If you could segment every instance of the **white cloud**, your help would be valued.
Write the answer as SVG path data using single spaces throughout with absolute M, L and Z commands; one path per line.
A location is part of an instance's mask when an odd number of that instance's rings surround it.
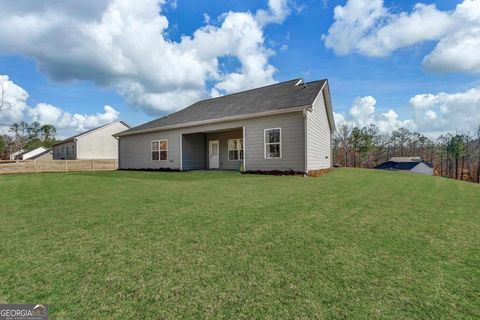
M 334 10 L 334 19 L 335 21 L 329 29 L 327 34 L 323 36 L 327 48 L 331 48 L 338 54 L 347 54 L 355 50 L 358 43 L 371 29 L 375 28 L 379 20 L 387 14 L 386 10 L 383 6 L 383 0 L 350 0 L 343 6 L 336 6 Z
M 376 101 L 372 96 L 366 96 L 361 98 L 356 98 L 352 107 L 350 110 L 350 115 L 359 125 L 363 127 L 368 125 L 374 121 L 373 117 L 374 117 Z
M 9 127 L 12 123 L 24 120 L 29 122 L 33 121 L 37 121 L 42 124 L 53 124 L 60 132 L 81 131 L 93 128 L 118 120 L 120 113 L 111 106 L 105 106 L 102 113 L 90 114 L 72 114 L 58 107 L 45 103 L 39 103 L 34 107 L 28 106 L 28 94 L 24 89 L 13 82 L 5 75 L 0 75 L 0 85 L 3 84 L 5 95 L 5 107 L 0 112 L 0 133 L 7 133 Z
M 337 6 L 334 11 L 334 21 L 327 34 L 323 36 L 327 48 L 331 48 L 338 54 L 342 55 L 354 52 L 368 56 L 381 57 L 387 56 L 397 49 L 410 46 L 427 41 L 434 41 L 438 42 L 432 52 L 426 56 L 423 63 L 426 68 L 435 71 L 457 71 L 480 72 L 480 14 L 480 0 L 465 0 L 452 11 L 442 11 L 437 9 L 435 5 L 416 4 L 411 12 L 394 13 L 384 6 L 383 0 L 348 0 L 344 6 Z
M 27 92 L 21 87 L 17 85 L 12 81 L 5 75 L 0 75 L 0 84 L 3 88 L 3 107 L 0 113 L 0 128 L 4 127 L 0 132 L 6 132 L 5 126 L 7 129 L 13 122 L 17 122 L 22 120 L 25 111 L 28 109 L 27 100 L 29 96 Z
M 52 105 L 44 103 L 39 103 L 33 108 L 29 109 L 28 113 L 31 117 L 33 121 L 37 121 L 42 124 L 52 124 L 59 129 L 73 129 L 77 131 L 84 131 L 93 128 L 118 120 L 119 116 L 119 112 L 112 107 L 108 105 L 104 107 L 104 112 L 93 115 L 83 114 L 72 114 Z
M 425 57 L 423 64 L 427 68 L 436 71 L 451 71 L 480 72 L 480 0 L 466 0 L 457 6 L 451 17 L 454 21 L 454 25 L 443 38 L 439 42 L 431 53 Z
M 203 19 L 204 24 L 210 24 L 211 20 L 211 17 L 206 13 L 203 14 L 204 19 L 204 21 Z
M 464 92 L 450 93 L 443 92 L 436 94 L 422 94 L 416 95 L 410 99 L 410 104 L 414 112 L 414 120 L 418 127 L 431 132 L 476 131 L 480 125 L 480 88 L 473 88 Z
M 290 14 L 290 9 L 288 6 L 287 0 L 268 0 L 268 5 L 269 9 L 265 10 L 261 9 L 257 11 L 255 18 L 262 25 L 270 23 L 280 23 L 284 21 L 286 17 Z
M 262 31 L 257 20 L 249 13 L 230 12 L 225 15 L 223 23 L 219 27 L 211 26 L 207 26 L 196 31 L 192 37 L 184 37 L 179 45 L 182 51 L 189 52 L 196 52 L 196 59 L 204 61 L 209 61 L 212 63 L 208 69 L 211 77 L 217 81 L 214 87 L 216 91 L 228 93 L 235 92 L 245 89 L 275 82 L 273 76 L 276 69 L 268 63 L 268 59 L 272 52 L 263 46 L 264 39 Z M 241 66 L 240 70 L 222 74 L 218 71 L 218 57 L 222 56 L 231 56 L 237 58 Z
M 426 117 L 430 120 L 434 120 L 438 117 L 437 116 L 435 112 L 431 110 L 428 110 L 425 114 Z
M 386 113 L 378 113 L 376 110 L 376 104 L 377 102 L 375 98 L 370 96 L 356 98 L 350 110 L 348 115 L 340 113 L 335 113 L 334 116 L 336 122 L 336 126 L 339 127 L 343 125 L 362 127 L 372 125 L 376 125 L 381 132 L 389 132 L 403 127 L 411 129 L 415 129 L 415 125 L 412 120 L 399 120 L 398 115 L 393 109 L 389 109 Z
M 96 84 L 115 88 L 131 105 L 139 107 L 151 114 L 175 110 L 201 98 L 208 97 L 207 83 L 213 83 L 217 92 L 228 93 L 274 82 L 275 69 L 268 61 L 273 52 L 264 45 L 263 27 L 269 23 L 281 23 L 290 13 L 286 0 L 268 0 L 268 9 L 260 9 L 256 13 L 244 12 L 227 12 L 219 17 L 220 25 L 211 24 L 211 19 L 205 18 L 206 25 L 177 42 L 168 38 L 168 20 L 161 10 L 167 0 L 106 0 L 98 1 L 73 0 L 57 5 L 45 1 L 19 2 L 1 2 L 0 7 L 3 17 L 0 21 L 0 52 L 24 55 L 35 59 L 41 70 L 57 81 L 92 79 Z M 218 58 L 229 56 L 237 58 L 241 66 L 238 70 L 222 71 Z
M 338 127 L 345 125 L 363 127 L 373 124 L 378 126 L 381 132 L 390 132 L 401 127 L 421 132 L 433 136 L 444 133 L 451 132 L 476 132 L 480 125 L 480 88 L 473 88 L 466 91 L 456 93 L 420 94 L 410 97 L 408 109 L 411 113 L 410 119 L 400 120 L 398 114 L 392 108 L 383 114 L 376 111 L 376 100 L 370 96 L 356 98 L 348 114 L 340 113 L 335 113 L 334 118 Z

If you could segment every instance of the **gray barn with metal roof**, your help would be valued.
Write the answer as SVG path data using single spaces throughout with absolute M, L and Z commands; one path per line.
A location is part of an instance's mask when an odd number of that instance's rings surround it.
M 135 127 L 115 135 L 119 140 L 119 169 L 166 169 L 187 170 L 210 169 L 227 169 L 238 170 L 242 164 L 245 171 L 291 170 L 301 172 L 328 168 L 332 166 L 331 145 L 331 135 L 335 129 L 330 94 L 327 79 L 305 83 L 301 78 L 289 81 L 197 102 L 182 110 Z

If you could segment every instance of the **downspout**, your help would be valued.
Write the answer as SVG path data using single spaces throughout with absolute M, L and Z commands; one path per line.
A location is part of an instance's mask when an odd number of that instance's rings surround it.
M 78 139 L 74 139 L 73 141 L 75 142 L 75 154 L 72 156 L 74 156 L 74 160 L 78 160 L 78 153 L 79 155 L 78 148 Z
M 245 126 L 243 126 L 243 137 L 242 141 L 243 155 L 243 172 L 246 172 L 246 147 L 245 130 Z
M 117 144 L 117 171 L 120 167 L 120 140 L 118 136 L 114 136 L 114 138 L 118 141 Z
M 308 125 L 307 118 L 307 109 L 306 107 L 303 111 L 304 123 L 304 173 L 307 174 L 308 174 L 308 128 L 307 123 Z
M 305 156 L 304 154 L 305 160 L 305 174 L 308 174 L 308 112 L 311 112 L 313 109 L 313 105 L 308 105 L 303 109 L 304 123 L 304 136 L 305 144 L 304 142 L 305 152 Z

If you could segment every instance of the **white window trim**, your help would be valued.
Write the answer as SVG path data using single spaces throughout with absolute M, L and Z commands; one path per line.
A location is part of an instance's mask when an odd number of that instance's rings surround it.
M 230 151 L 238 151 L 238 156 L 240 156 L 240 150 L 242 150 L 244 154 L 243 156 L 245 157 L 245 153 L 243 149 L 243 142 L 244 144 L 243 138 L 237 138 L 233 139 L 227 139 L 227 157 L 228 161 L 242 161 L 245 159 L 239 159 L 241 158 L 235 159 L 230 159 Z M 242 149 L 234 149 L 230 150 L 229 147 L 229 141 L 231 141 L 232 140 L 236 140 L 237 142 L 237 147 L 238 145 L 238 140 L 242 140 Z
M 152 140 L 151 143 L 150 160 L 153 161 L 168 161 L 169 159 L 169 146 L 168 139 L 160 139 L 158 140 Z M 167 153 L 167 157 L 165 160 L 161 160 L 160 157 L 160 152 L 162 151 L 166 151 Z M 158 151 L 159 153 L 159 158 L 158 160 L 154 160 L 152 156 L 152 154 L 154 151 Z M 166 150 L 161 150 L 160 147 L 162 141 L 164 141 L 167 143 L 167 147 Z M 154 142 L 158 142 L 158 150 L 153 150 L 153 144 Z
M 264 129 L 264 135 L 263 139 L 264 149 L 264 159 L 273 160 L 283 159 L 282 158 L 282 135 L 282 129 L 280 128 L 268 128 Z M 280 157 L 267 157 L 266 148 L 267 150 L 267 144 L 277 144 L 277 143 L 269 143 L 265 142 L 266 138 L 266 132 L 270 130 L 279 130 L 280 132 L 280 139 L 279 143 L 280 149 Z

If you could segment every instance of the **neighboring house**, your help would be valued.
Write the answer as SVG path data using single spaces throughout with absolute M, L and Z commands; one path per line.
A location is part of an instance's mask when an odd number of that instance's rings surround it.
M 118 140 L 112 135 L 126 130 L 131 127 L 123 121 L 116 121 L 111 123 L 92 129 L 69 138 L 57 143 L 53 147 L 53 158 L 57 160 L 99 159 L 118 159 Z
M 433 175 L 434 171 L 433 172 L 434 167 L 429 163 L 424 161 L 419 157 L 393 157 L 388 161 L 383 163 L 373 168 L 376 169 L 391 170 L 406 171 L 411 171 L 409 172 L 424 174 L 429 175 Z
M 51 160 L 53 159 L 53 155 L 52 148 L 48 149 L 44 147 L 39 147 L 37 148 L 29 151 L 25 151 L 15 156 L 15 160 L 33 160 L 38 159 L 47 160 Z
M 222 169 L 239 170 L 242 164 L 245 171 L 268 171 L 272 170 L 304 172 L 332 167 L 332 147 L 331 136 L 335 128 L 328 84 L 327 79 L 306 83 L 301 78 L 285 82 L 197 102 L 185 109 L 130 129 L 116 135 L 119 139 L 119 169 L 174 169 L 181 170 Z
M 10 154 L 9 158 L 11 159 L 9 160 L 15 160 L 18 155 L 22 154 L 22 153 L 26 150 L 22 149 L 20 150 L 19 150 Z

